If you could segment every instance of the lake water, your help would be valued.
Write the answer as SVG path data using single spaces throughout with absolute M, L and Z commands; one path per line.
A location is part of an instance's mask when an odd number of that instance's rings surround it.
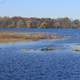
M 80 50 L 75 50 L 74 47 L 76 46 L 80 46 L 80 29 L 35 29 L 15 28 L 11 29 L 7 28 L 5 29 L 1 28 L 0 31 L 7 31 L 5 30 L 11 31 L 28 32 L 32 33 L 37 32 L 46 32 L 50 34 L 56 33 L 55 34 L 63 35 L 64 37 L 64 39 L 54 40 L 48 40 L 48 39 L 36 41 L 25 42 L 7 43 L 0 43 L 0 80 L 80 80 Z M 52 49 L 49 49 L 50 48 Z

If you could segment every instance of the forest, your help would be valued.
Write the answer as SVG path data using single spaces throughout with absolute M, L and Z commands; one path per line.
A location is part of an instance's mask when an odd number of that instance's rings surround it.
M 3 17 L 0 17 L 0 28 L 80 28 L 80 20 L 78 19 L 73 20 L 67 17 L 61 18 L 55 18 L 57 19 L 49 18 L 43 18 L 29 17 L 31 18 L 16 16 L 12 17 L 8 17 L 7 16 Z

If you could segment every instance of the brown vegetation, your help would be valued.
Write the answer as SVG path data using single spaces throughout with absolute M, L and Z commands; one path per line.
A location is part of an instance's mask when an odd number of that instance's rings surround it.
M 9 42 L 22 41 L 31 41 L 45 39 L 62 39 L 64 37 L 62 36 L 61 36 L 53 34 L 40 33 L 30 34 L 19 34 L 19 31 L 18 33 L 16 32 L 7 32 L 9 31 L 3 32 L 1 30 L 0 35 L 0 42 Z

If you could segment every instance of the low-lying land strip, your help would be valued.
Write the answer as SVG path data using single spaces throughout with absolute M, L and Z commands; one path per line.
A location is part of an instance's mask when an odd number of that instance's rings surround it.
M 23 41 L 35 41 L 43 39 L 62 39 L 64 37 L 59 35 L 54 34 L 50 34 L 43 32 L 45 33 L 41 32 L 36 32 L 38 33 L 35 32 L 31 34 L 30 35 L 27 31 L 26 33 L 22 32 L 8 31 L 0 31 L 0 43 L 3 42 L 10 42 Z

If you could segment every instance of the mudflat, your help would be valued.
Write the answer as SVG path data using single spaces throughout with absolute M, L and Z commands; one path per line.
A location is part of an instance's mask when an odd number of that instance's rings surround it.
M 50 34 L 43 32 L 45 33 L 39 32 L 36 33 L 36 32 L 30 34 L 27 32 L 23 33 L 25 32 L 23 32 L 9 31 L 0 31 L 0 43 L 5 42 L 10 42 L 23 41 L 35 41 L 43 39 L 62 39 L 63 37 L 63 36 L 54 34 Z

